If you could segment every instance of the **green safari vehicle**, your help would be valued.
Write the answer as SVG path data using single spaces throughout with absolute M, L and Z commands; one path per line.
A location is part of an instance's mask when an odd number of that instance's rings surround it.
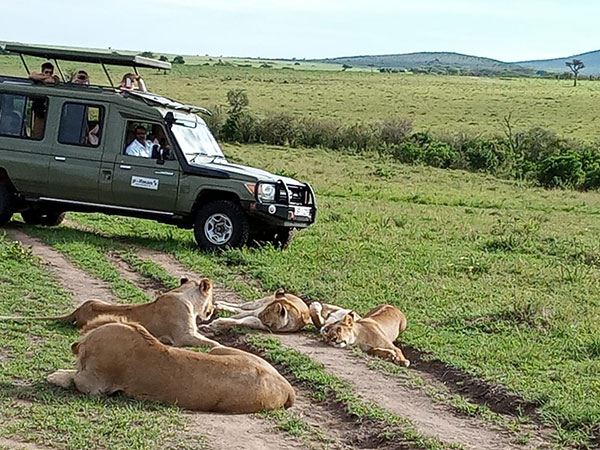
M 306 228 L 315 221 L 317 210 L 315 193 L 309 184 L 254 168 L 229 163 L 204 121 L 197 113 L 210 114 L 205 108 L 185 104 L 141 89 L 114 85 L 105 64 L 132 67 L 137 77 L 137 68 L 170 69 L 170 63 L 141 57 L 98 52 L 55 49 L 7 43 L 4 50 L 19 55 L 29 74 L 24 55 L 46 58 L 58 64 L 58 60 L 101 64 L 111 86 L 101 86 L 68 82 L 64 76 L 53 84 L 25 78 L 0 75 L 0 225 L 5 225 L 17 211 L 27 223 L 51 226 L 61 223 L 66 211 L 97 212 L 151 219 L 185 228 L 193 228 L 196 241 L 203 250 L 242 246 L 250 242 L 270 242 L 283 249 L 291 242 L 294 229 Z

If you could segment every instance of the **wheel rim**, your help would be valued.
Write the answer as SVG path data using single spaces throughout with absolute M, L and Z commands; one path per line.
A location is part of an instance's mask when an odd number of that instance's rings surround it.
M 206 237 L 212 244 L 219 245 L 226 244 L 231 238 L 233 234 L 233 225 L 230 219 L 227 215 L 221 213 L 217 213 L 210 216 L 206 221 L 204 227 L 204 232 Z

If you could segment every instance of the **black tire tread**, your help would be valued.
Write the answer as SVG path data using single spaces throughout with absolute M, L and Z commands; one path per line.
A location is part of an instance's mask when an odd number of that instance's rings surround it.
M 228 247 L 242 247 L 247 243 L 249 234 L 249 227 L 248 220 L 245 213 L 239 204 L 229 200 L 217 200 L 206 204 L 198 212 L 194 224 L 194 234 L 197 244 L 202 248 L 206 250 L 215 250 Z M 213 214 L 219 212 L 226 213 L 233 222 L 234 230 L 233 235 L 229 242 L 223 245 L 216 245 L 207 240 L 204 235 L 204 221 Z

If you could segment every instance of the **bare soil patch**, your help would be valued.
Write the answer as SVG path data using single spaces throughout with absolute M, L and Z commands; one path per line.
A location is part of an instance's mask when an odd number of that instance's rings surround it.
M 274 425 L 263 419 L 250 415 L 228 415 L 208 413 L 198 413 L 186 411 L 184 415 L 190 419 L 189 426 L 190 432 L 207 436 L 209 440 L 209 446 L 217 449 L 282 450 L 302 449 L 306 448 L 300 441 L 277 431 Z M 76 306 L 87 300 L 100 298 L 104 300 L 113 299 L 111 291 L 107 284 L 90 276 L 70 263 L 58 252 L 37 239 L 31 237 L 13 227 L 6 230 L 8 235 L 22 244 L 31 247 L 32 252 L 42 260 L 55 275 L 62 288 L 72 293 Z M 17 443 L 17 447 L 9 448 L 43 448 L 41 447 L 24 447 L 28 444 Z M 134 284 L 140 278 L 132 276 Z M 123 270 L 123 266 L 119 265 L 116 269 Z M 0 446 L 4 443 L 0 439 Z M 146 286 L 143 282 L 140 287 Z
M 13 222 L 10 228 L 5 228 L 6 234 L 11 238 L 18 241 L 23 245 L 30 247 L 33 254 L 40 258 L 40 259 L 60 283 L 61 287 L 72 294 L 76 306 L 80 305 L 86 301 L 98 299 L 109 301 L 113 299 L 113 295 L 111 290 L 105 283 L 90 276 L 84 271 L 76 267 L 72 264 L 59 252 L 46 245 L 38 239 L 31 237 L 20 230 L 19 224 Z
M 0 438 L 0 448 L 16 449 L 37 450 L 45 450 L 50 447 L 44 447 L 37 444 L 26 442 L 22 442 L 10 439 L 4 438 Z
M 436 402 L 421 389 L 417 389 L 407 386 L 402 380 L 369 369 L 366 364 L 345 351 L 328 346 L 306 333 L 278 335 L 283 344 L 307 355 L 324 365 L 328 371 L 350 382 L 355 388 L 358 395 L 379 405 L 400 416 L 410 419 L 422 433 L 448 443 L 457 442 L 468 448 L 489 450 L 494 449 L 509 449 L 542 448 L 548 446 L 547 439 L 543 432 L 533 427 L 528 431 L 533 435 L 528 445 L 514 443 L 516 436 L 506 430 L 476 418 L 457 413 L 453 408 Z M 146 249 L 139 249 L 138 256 L 152 260 L 160 265 L 170 274 L 180 276 L 200 276 L 191 272 L 179 263 L 170 255 Z M 244 302 L 242 298 L 227 289 L 217 288 L 215 292 L 215 299 L 237 302 Z M 445 384 L 443 375 L 448 372 L 435 365 L 438 371 L 422 371 L 431 375 L 425 379 L 431 383 Z M 475 384 L 483 393 L 486 385 L 488 392 L 497 393 L 482 381 L 478 380 Z M 416 361 L 416 367 L 429 367 L 414 353 L 409 353 Z M 486 404 L 490 397 L 473 396 Z M 223 336 L 217 336 L 216 340 L 222 340 Z M 459 384 L 456 378 L 457 392 Z M 467 380 L 467 384 L 473 380 Z

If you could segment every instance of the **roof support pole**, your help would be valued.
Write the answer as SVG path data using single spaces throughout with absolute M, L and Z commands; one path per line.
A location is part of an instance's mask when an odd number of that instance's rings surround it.
M 67 83 L 67 81 L 64 75 L 64 74 L 61 69 L 59 64 L 58 63 L 57 59 L 55 57 L 54 62 L 60 74 L 63 81 L 63 83 Z
M 24 58 L 22 53 L 19 53 L 20 58 L 22 62 L 27 73 L 27 76 L 29 76 L 30 72 Z
M 101 60 L 100 59 L 100 64 L 101 64 L 104 71 L 110 84 L 112 88 L 116 88 L 115 87 L 107 69 L 103 61 Z
M 139 74 L 136 66 L 133 66 L 133 71 L 134 69 L 135 74 L 139 76 Z

